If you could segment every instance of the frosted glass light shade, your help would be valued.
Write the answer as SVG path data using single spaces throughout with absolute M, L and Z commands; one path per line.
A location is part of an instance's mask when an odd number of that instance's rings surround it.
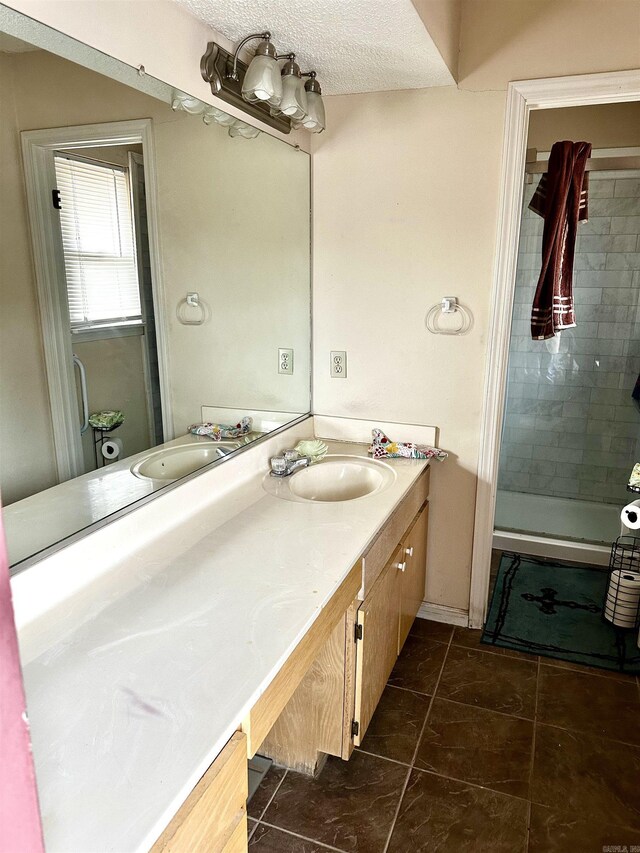
M 213 123 L 228 127 L 235 123 L 238 119 L 214 107 L 208 107 L 206 111 L 203 115 L 203 120 L 206 125 L 209 125 Z
M 283 94 L 278 111 L 282 114 L 290 117 L 294 120 L 298 121 L 302 120 L 308 111 L 307 94 L 304 87 L 304 82 L 301 78 L 294 74 L 289 74 L 282 77 Z
M 302 119 L 302 123 L 305 128 L 311 132 L 316 133 L 322 132 L 325 128 L 326 124 L 325 111 L 322 97 L 318 92 L 307 91 L 307 103 L 308 105 L 306 117 Z
M 174 111 L 182 110 L 188 113 L 197 115 L 202 113 L 207 109 L 207 105 L 198 99 L 188 94 L 174 89 L 171 106 Z
M 275 58 L 265 55 L 256 55 L 252 60 L 245 75 L 242 86 L 242 95 L 245 100 L 251 103 L 262 101 L 274 107 L 280 106 L 283 92 L 282 80 L 279 67 Z
M 229 136 L 234 137 L 240 137 L 248 139 L 257 137 L 260 133 L 259 129 L 237 119 L 229 128 Z

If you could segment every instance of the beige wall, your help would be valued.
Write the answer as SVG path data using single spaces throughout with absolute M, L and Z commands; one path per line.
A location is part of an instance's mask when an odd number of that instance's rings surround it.
M 156 126 L 159 198 L 167 326 L 169 335 L 171 381 L 175 428 L 178 434 L 201 418 L 201 405 L 230 407 L 237 409 L 305 412 L 309 411 L 310 181 L 309 156 L 265 135 L 252 140 L 232 139 L 222 127 L 207 127 L 192 116 L 183 116 L 181 122 L 165 122 Z M 207 306 L 209 318 L 203 326 L 184 326 L 177 321 L 176 308 L 188 291 L 197 291 Z M 294 349 L 294 375 L 277 373 L 279 346 Z M 200 316 L 191 309 L 186 309 L 189 319 Z
M 640 4 L 634 0 L 463 0 L 459 68 L 458 78 L 460 87 L 474 91 L 504 89 L 508 81 L 639 68 L 640 64 Z
M 529 122 L 528 147 L 536 148 L 540 151 L 549 151 L 555 141 L 567 139 L 575 141 L 582 140 L 591 142 L 594 149 L 614 147 L 634 147 L 640 145 L 640 102 L 595 105 L 549 110 L 536 110 L 531 113 Z
M 468 604 L 476 476 L 499 189 L 506 86 L 509 80 L 625 69 L 639 65 L 639 4 L 622 0 L 539 0 L 463 0 L 458 88 L 327 98 L 328 130 L 314 141 L 314 398 L 316 412 L 425 423 L 440 427 L 440 445 L 452 454 L 443 465 L 434 465 L 427 601 L 466 609 Z M 424 328 L 425 311 L 445 295 L 458 295 L 473 311 L 475 326 L 467 337 L 433 337 Z M 331 349 L 348 350 L 348 380 L 328 379 L 328 354 Z
M 504 99 L 501 93 L 476 94 L 445 89 L 328 98 L 328 131 L 319 138 L 314 160 L 314 410 L 319 413 L 434 425 L 440 428 L 440 445 L 451 454 L 446 462 L 433 466 L 430 546 L 427 600 L 461 608 L 467 608 L 483 373 L 496 220 Z M 427 309 L 447 295 L 456 295 L 471 309 L 476 325 L 466 337 L 431 336 L 423 322 Z M 329 379 L 329 350 L 347 349 L 348 379 Z
M 43 354 L 39 328 L 38 311 L 27 222 L 25 189 L 20 162 L 18 123 L 13 85 L 13 62 L 7 54 L 0 54 L 0 183 L 3 195 L 0 207 L 0 350 L 2 377 L 0 384 L 0 476 L 3 503 L 8 504 L 30 493 L 54 485 L 57 481 Z M 17 408 L 16 400 L 22 400 L 25 404 Z
M 463 0 L 412 0 L 413 4 L 451 73 L 456 81 L 458 78 L 458 71 L 460 32 Z

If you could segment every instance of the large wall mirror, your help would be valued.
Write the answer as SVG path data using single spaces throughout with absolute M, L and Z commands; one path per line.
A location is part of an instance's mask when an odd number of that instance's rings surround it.
M 172 107 L 177 93 L 170 87 L 45 27 L 0 6 L 0 155 L 2 166 L 0 333 L 0 483 L 11 564 L 19 567 L 55 544 L 209 465 L 223 462 L 253 441 L 310 411 L 310 163 L 306 153 L 263 132 L 251 138 L 229 135 L 228 128 Z M 211 425 L 198 436 L 189 430 L 198 423 Z

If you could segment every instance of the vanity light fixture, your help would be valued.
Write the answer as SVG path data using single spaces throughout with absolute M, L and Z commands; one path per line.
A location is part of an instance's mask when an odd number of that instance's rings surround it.
M 299 65 L 295 62 L 295 54 L 289 54 L 281 72 L 282 78 L 283 93 L 281 101 L 278 107 L 272 108 L 271 115 L 280 113 L 288 117 L 294 122 L 301 122 L 308 112 L 307 94 Z
M 243 99 L 249 103 L 263 102 L 272 107 L 278 107 L 282 99 L 283 91 L 282 79 L 276 50 L 270 39 L 270 33 L 266 32 L 261 34 L 253 34 L 243 39 L 238 45 L 235 52 L 233 68 L 229 75 L 229 79 L 239 82 L 238 67 L 238 54 L 242 47 L 249 41 L 257 38 L 261 40 L 254 56 L 249 65 L 242 81 L 241 91 Z
M 248 35 L 238 43 L 233 54 L 214 42 L 209 42 L 200 63 L 201 76 L 209 83 L 213 94 L 284 133 L 289 133 L 292 127 L 305 129 L 316 134 L 325 129 L 326 122 L 321 90 L 315 71 L 301 72 L 294 53 L 278 54 L 271 40 L 271 33 L 265 32 Z M 249 65 L 240 60 L 239 55 L 245 44 L 256 39 L 261 41 Z M 282 68 L 278 63 L 285 60 Z
M 306 116 L 302 118 L 301 123 L 303 127 L 313 133 L 320 133 L 325 129 L 326 123 L 324 104 L 321 95 L 321 88 L 316 78 L 316 73 L 312 71 L 306 74 L 309 78 L 305 84 L 305 88 L 308 107 Z
M 228 128 L 229 136 L 250 139 L 257 137 L 261 131 L 257 128 L 241 120 L 199 100 L 183 92 L 176 90 L 173 94 L 171 105 L 174 111 L 181 110 L 193 115 L 202 115 L 205 125 L 217 124 Z

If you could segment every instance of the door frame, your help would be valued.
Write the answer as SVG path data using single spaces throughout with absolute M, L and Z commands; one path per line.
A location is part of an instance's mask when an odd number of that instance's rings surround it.
M 502 156 L 502 172 L 490 318 L 478 465 L 469 613 L 469 627 L 482 628 L 486 616 L 490 579 L 490 569 L 502 425 L 505 401 L 508 358 L 522 202 L 529 115 L 532 110 L 635 101 L 640 100 L 640 70 L 623 71 L 512 82 L 508 84 Z
M 169 360 L 166 333 L 164 288 L 161 262 L 156 160 L 151 118 L 124 121 L 21 132 L 21 136 L 28 208 L 49 396 L 58 480 L 62 482 L 83 473 L 83 456 L 77 420 L 76 386 L 72 360 L 72 351 L 67 300 L 60 283 L 64 278 L 64 259 L 58 216 L 51 203 L 51 193 L 57 186 L 52 152 L 61 148 L 67 149 L 143 144 L 149 243 L 153 284 L 159 371 L 165 441 L 173 437 L 173 421 L 169 388 Z

